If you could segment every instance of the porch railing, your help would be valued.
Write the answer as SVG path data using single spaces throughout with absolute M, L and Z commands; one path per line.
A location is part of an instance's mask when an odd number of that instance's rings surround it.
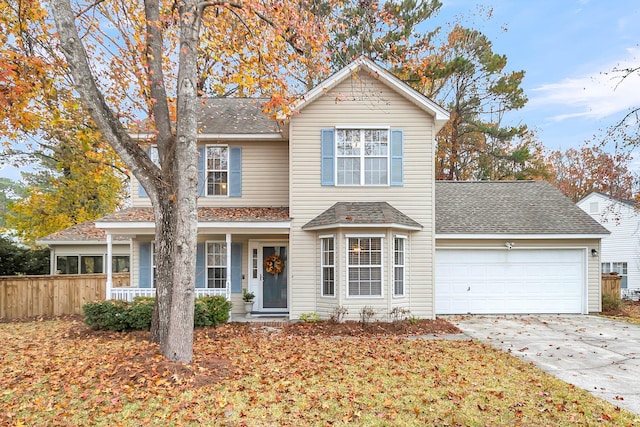
M 132 301 L 136 297 L 155 297 L 156 292 L 156 288 L 138 288 L 120 287 L 118 288 L 112 288 L 110 299 L 115 300 L 121 300 Z M 228 299 L 230 299 L 230 292 L 228 292 L 228 288 L 195 288 L 195 297 L 197 298 L 205 296 L 209 296 L 220 295 L 224 296 Z

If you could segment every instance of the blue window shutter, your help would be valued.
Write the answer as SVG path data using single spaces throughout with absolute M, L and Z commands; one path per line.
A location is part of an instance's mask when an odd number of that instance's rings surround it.
M 242 147 L 230 147 L 229 154 L 230 157 L 229 162 L 229 197 L 242 197 Z
M 138 196 L 142 198 L 148 198 L 148 195 L 145 190 L 141 183 L 139 183 L 139 185 Z
M 139 183 L 138 196 L 142 198 L 148 198 L 148 195 L 141 183 Z M 149 157 L 151 154 L 151 147 L 148 147 L 146 150 L 146 153 Z
M 139 243 L 139 288 L 151 288 L 152 273 L 151 256 L 151 243 Z
M 321 185 L 326 186 L 331 186 L 335 185 L 334 170 L 335 159 L 334 146 L 335 148 L 334 139 L 334 128 L 321 129 Z
M 391 129 L 391 143 L 390 179 L 390 185 L 395 186 L 403 186 L 403 131 L 398 129 Z
M 242 243 L 231 243 L 231 271 L 230 275 L 231 281 L 231 293 L 242 293 Z
M 205 243 L 197 243 L 196 266 L 195 288 L 206 288 L 206 277 L 207 275 L 205 263 Z
M 198 169 L 198 196 L 205 196 L 206 194 L 206 147 L 200 146 L 198 149 L 198 161 L 197 165 Z

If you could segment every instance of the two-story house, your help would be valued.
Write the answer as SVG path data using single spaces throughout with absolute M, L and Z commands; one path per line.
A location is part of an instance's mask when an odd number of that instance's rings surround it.
M 546 182 L 436 182 L 434 178 L 435 135 L 448 119 L 448 112 L 371 61 L 361 57 L 309 92 L 294 108 L 294 115 L 282 124 L 262 114 L 262 99 L 204 99 L 200 113 L 198 240 L 196 267 L 196 295 L 225 294 L 234 304 L 234 313 L 242 313 L 241 292 L 244 287 L 256 293 L 255 313 L 280 313 L 296 320 L 302 313 L 315 312 L 326 318 L 337 308 L 347 308 L 352 319 L 365 307 L 373 308 L 379 318 L 387 318 L 395 307 L 410 311 L 412 315 L 429 318 L 442 313 L 584 313 L 600 311 L 599 241 L 608 232 Z M 149 200 L 140 186 L 132 180 L 132 207 L 96 221 L 96 226 L 106 232 L 108 278 L 115 239 L 131 238 L 131 287 L 115 288 L 108 279 L 107 298 L 126 298 L 154 294 L 154 222 Z
M 630 200 L 613 197 L 599 192 L 592 192 L 577 203 L 578 206 L 612 233 L 602 239 L 601 260 L 602 273 L 618 273 L 621 277 L 621 294 L 626 297 L 637 299 L 640 294 L 640 214 L 636 208 L 636 203 Z

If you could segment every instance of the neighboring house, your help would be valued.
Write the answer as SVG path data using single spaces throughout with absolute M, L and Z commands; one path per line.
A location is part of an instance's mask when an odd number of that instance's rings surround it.
M 346 307 L 352 319 L 369 306 L 384 319 L 395 307 L 409 310 L 415 316 L 429 318 L 441 313 L 534 313 L 553 312 L 584 313 L 600 311 L 599 241 L 608 232 L 547 183 L 527 182 L 436 183 L 434 169 L 435 135 L 448 119 L 447 112 L 368 59 L 360 58 L 309 92 L 294 109 L 295 114 L 284 125 L 268 119 L 261 111 L 261 99 L 205 99 L 200 114 L 198 245 L 196 264 L 196 295 L 225 294 L 234 304 L 234 314 L 242 311 L 241 292 L 244 287 L 256 293 L 255 314 L 284 314 L 295 320 L 303 313 L 315 312 L 326 318 L 338 307 Z M 149 199 L 133 178 L 132 183 L 132 207 L 96 221 L 96 226 L 106 231 L 109 246 L 117 236 L 131 236 L 131 288 L 107 288 L 110 299 L 154 294 L 153 214 Z
M 601 258 L 602 273 L 616 272 L 621 276 L 621 290 L 623 296 L 630 297 L 640 293 L 640 214 L 636 209 L 636 205 L 633 201 L 617 198 L 598 192 L 592 192 L 576 204 L 597 221 L 610 231 L 611 235 L 602 239 Z
M 106 264 L 108 259 L 108 247 L 106 241 L 106 234 L 104 230 L 96 228 L 94 221 L 87 221 L 39 239 L 36 243 L 40 245 L 47 245 L 50 250 L 50 268 L 51 274 L 80 274 L 103 273 L 107 272 Z M 113 239 L 111 259 L 112 272 L 116 273 L 129 271 L 130 267 L 131 238 L 124 236 L 117 236 Z

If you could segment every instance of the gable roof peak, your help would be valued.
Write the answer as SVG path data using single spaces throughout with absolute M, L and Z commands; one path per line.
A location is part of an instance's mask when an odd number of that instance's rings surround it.
M 597 195 L 611 201 L 620 203 L 634 208 L 636 207 L 636 203 L 632 200 L 619 197 L 604 193 L 604 192 L 597 191 L 593 191 L 581 199 L 581 201 L 586 199 L 587 198 L 592 195 Z
M 449 112 L 429 98 L 414 89 L 386 69 L 382 67 L 366 56 L 361 55 L 344 67 L 319 84 L 303 96 L 301 100 L 294 106 L 293 110 L 300 111 L 319 97 L 323 95 L 354 74 L 365 71 L 415 105 L 434 117 L 436 132 L 442 128 L 449 118 Z

